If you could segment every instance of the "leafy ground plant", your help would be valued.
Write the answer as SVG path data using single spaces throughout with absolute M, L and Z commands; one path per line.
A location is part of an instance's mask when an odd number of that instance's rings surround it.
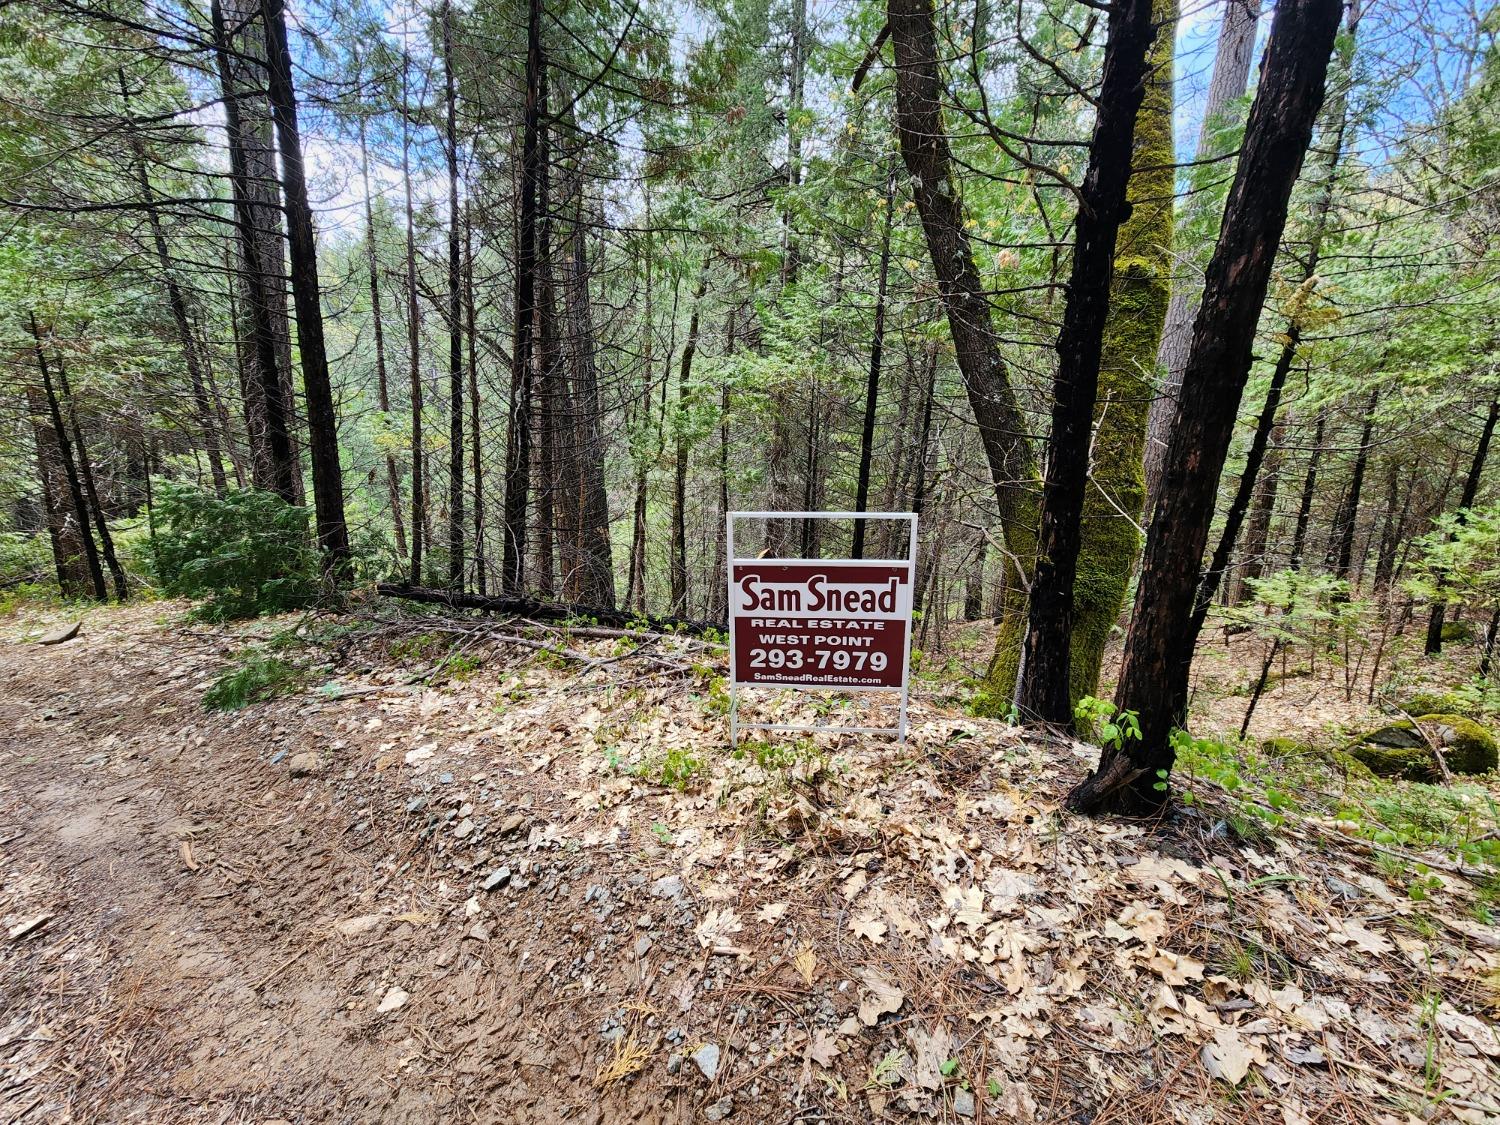
M 203 697 L 204 707 L 209 710 L 238 710 L 251 703 L 266 701 L 299 692 L 308 680 L 308 669 L 281 657 L 255 650 L 242 655 L 236 666 L 216 680 Z

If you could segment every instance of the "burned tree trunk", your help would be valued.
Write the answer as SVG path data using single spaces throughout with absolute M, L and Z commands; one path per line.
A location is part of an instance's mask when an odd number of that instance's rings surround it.
M 1185 714 L 1191 657 L 1197 637 L 1193 609 L 1218 486 L 1251 362 L 1255 333 L 1291 197 L 1324 95 L 1326 75 L 1341 11 L 1340 0 L 1282 0 L 1274 19 L 1260 86 L 1250 113 L 1242 155 L 1225 210 L 1221 237 L 1210 262 L 1160 489 L 1145 550 L 1135 607 L 1127 639 L 1116 702 L 1139 715 L 1141 738 L 1120 748 L 1105 748 L 1095 771 L 1068 795 L 1068 805 L 1076 811 L 1150 812 L 1166 801 L 1166 779 L 1175 758 L 1169 735 Z
M 1017 679 L 1016 704 L 1023 717 L 1068 728 L 1072 725 L 1071 638 L 1074 621 L 1074 590 L 1106 317 L 1108 313 L 1117 234 L 1131 211 L 1127 197 L 1136 119 L 1146 90 L 1149 51 L 1157 30 L 1153 25 L 1151 0 L 1117 0 L 1109 17 L 1098 109 L 1087 171 L 1081 187 L 1067 303 L 1057 345 L 1058 357 L 1034 577 L 1031 590 L 1028 624 Z

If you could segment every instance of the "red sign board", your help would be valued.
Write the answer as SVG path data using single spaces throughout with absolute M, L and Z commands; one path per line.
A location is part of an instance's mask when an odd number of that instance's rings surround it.
M 912 598 L 912 568 L 907 562 L 735 560 L 730 567 L 729 590 L 733 682 L 749 686 L 902 689 L 905 685 Z

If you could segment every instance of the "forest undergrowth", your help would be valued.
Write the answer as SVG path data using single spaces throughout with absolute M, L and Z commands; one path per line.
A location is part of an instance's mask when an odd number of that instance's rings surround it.
M 1485 1121 L 1499 1111 L 1500 930 L 1496 790 L 1489 777 L 1439 785 L 1379 780 L 1347 765 L 1335 748 L 1367 716 L 1352 708 L 1294 747 L 1226 737 L 1246 699 L 1232 691 L 1259 663 L 1215 652 L 1199 682 L 1200 728 L 1182 750 L 1171 813 L 1152 823 L 1065 816 L 1059 799 L 1089 769 L 1096 747 L 966 715 L 947 703 L 937 659 L 922 662 L 908 742 L 829 734 L 727 745 L 723 650 L 709 639 L 426 613 L 384 599 L 337 614 L 281 615 L 232 628 L 186 623 L 179 601 L 88 611 L 80 638 L 55 647 L 7 643 L 0 669 L 16 700 L 6 741 L 5 963 L 21 984 L 8 1007 L 5 1109 L 154 1105 L 143 1120 L 218 1120 L 228 1098 L 251 1120 L 429 1119 L 446 1111 L 480 1120 L 972 1120 Z M 149 855 L 168 868 L 166 903 L 209 898 L 216 911 L 187 932 L 214 935 L 220 960 L 255 956 L 255 987 L 231 1003 L 296 1028 L 331 1020 L 352 1062 L 292 1061 L 259 1040 L 237 1049 L 239 1078 L 193 1071 L 206 1040 L 170 1019 L 131 1030 L 145 1073 L 67 1070 L 69 995 L 43 986 L 66 947 L 105 978 L 131 971 L 157 1011 L 202 984 L 131 949 L 153 925 L 104 881 L 70 887 L 50 820 L 17 807 L 58 802 L 71 776 L 96 789 L 174 779 L 188 822 Z M 1270 688 L 1262 720 L 1342 699 L 1335 664 Z M 836 723 L 853 703 L 790 693 L 745 704 L 773 721 Z M 60 614 L 25 610 L 7 620 L 8 641 L 25 643 Z M 186 1072 L 200 1076 L 193 1101 L 145 1102 Z M 149 693 L 126 686 L 149 667 L 157 678 Z

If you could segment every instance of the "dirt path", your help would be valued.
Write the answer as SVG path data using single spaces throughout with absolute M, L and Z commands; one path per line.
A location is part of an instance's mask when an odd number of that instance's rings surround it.
M 8 929 L 47 915 L 32 933 L 0 944 L 0 1121 L 365 1121 L 512 1120 L 535 1095 L 508 1058 L 525 1047 L 523 1004 L 509 998 L 514 986 L 473 941 L 463 948 L 414 895 L 406 922 L 371 905 L 390 872 L 378 869 L 370 821 L 402 798 L 375 771 L 352 760 L 344 781 L 358 780 L 361 796 L 347 800 L 321 779 L 293 779 L 275 757 L 341 742 L 333 732 L 362 726 L 371 707 L 358 701 L 305 707 L 292 715 L 312 721 L 291 730 L 261 718 L 206 715 L 197 702 L 235 644 L 215 633 L 157 626 L 161 606 L 94 615 L 76 641 L 55 647 L 0 645 L 0 912 Z M 565 1072 L 544 1084 L 545 1102 L 565 1117 L 590 1095 L 567 1090 L 583 1071 L 547 1054 Z M 427 1002 L 379 1012 L 392 989 L 423 979 Z M 544 1120 L 551 1114 L 538 1108 L 521 1116 Z
M 78 639 L 51 648 L 29 643 L 33 626 L 0 622 L 0 1122 L 489 1123 L 980 1123 L 1079 1120 L 1347 1125 L 1450 1117 L 1466 1123 L 1500 1119 L 1500 1041 L 1491 1022 L 1500 952 L 1491 906 L 1443 855 L 1417 874 L 1320 823 L 1289 821 L 1254 845 L 1224 828 L 1236 805 L 1204 786 L 1190 809 L 1157 826 L 1060 818 L 1055 802 L 1093 759 L 1091 747 L 1047 744 L 917 699 L 908 744 L 856 739 L 724 748 L 722 698 L 692 653 L 661 637 L 623 646 L 608 635 L 566 660 L 441 617 L 317 621 L 318 643 L 294 649 L 320 687 L 230 714 L 205 712 L 201 698 L 248 637 L 183 625 L 183 605 L 159 604 L 91 612 Z M 430 673 L 462 648 L 466 672 L 434 687 Z M 805 723 L 824 717 L 813 702 L 771 702 Z M 289 621 L 247 625 L 264 645 Z

